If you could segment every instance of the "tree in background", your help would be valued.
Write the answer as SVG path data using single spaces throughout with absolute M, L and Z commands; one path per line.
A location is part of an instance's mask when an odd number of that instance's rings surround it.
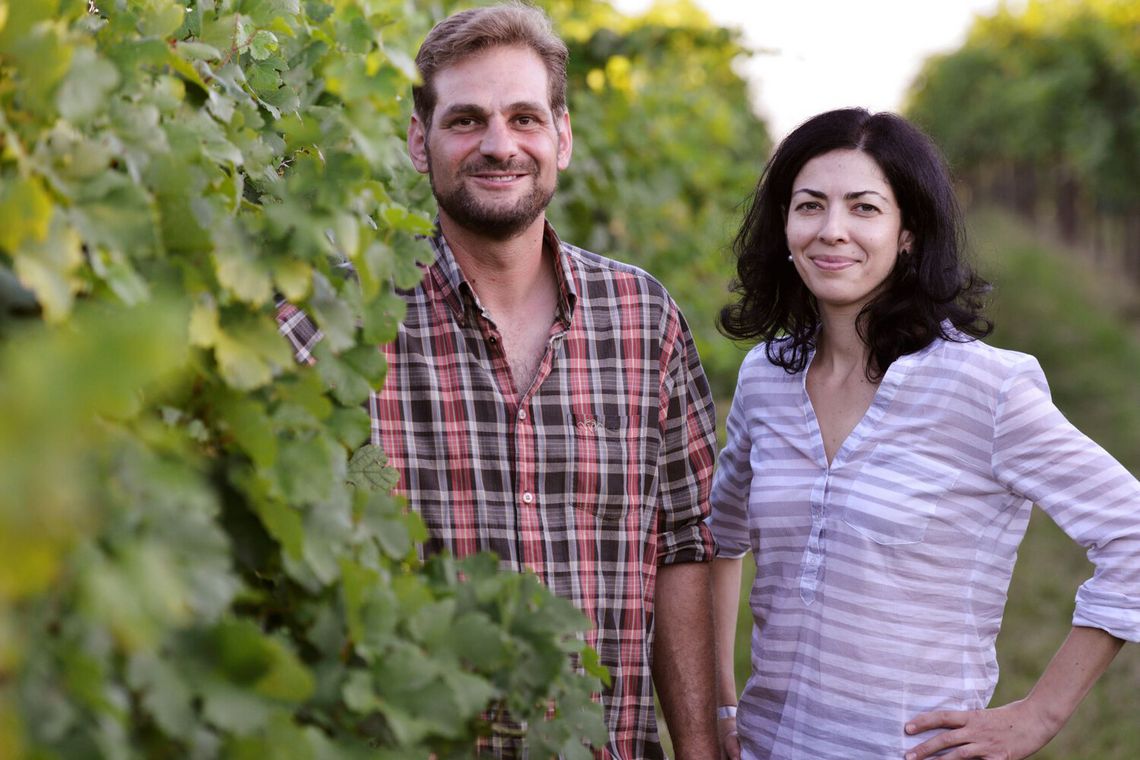
M 1020 12 L 1003 5 L 994 16 L 977 19 L 962 49 L 929 60 L 913 86 L 907 113 L 933 135 L 972 190 L 1005 203 L 1030 220 L 1050 219 L 1065 241 L 1087 243 L 1100 255 L 1110 254 L 1140 278 L 1140 190 L 1134 178 L 1140 163 L 1140 5 L 1130 0 L 1030 0 Z
M 734 272 L 728 246 L 740 223 L 741 205 L 753 188 L 772 146 L 768 130 L 751 106 L 746 81 L 736 72 L 736 64 L 747 54 L 738 32 L 718 27 L 690 0 L 657 3 L 641 16 L 629 19 L 606 19 L 602 3 L 552 2 L 546 4 L 570 46 L 570 107 L 575 126 L 575 154 L 554 202 L 553 218 L 567 240 L 642 267 L 663 281 L 680 305 L 693 330 L 703 362 L 718 399 L 730 397 L 743 351 L 716 333 L 715 317 L 728 298 L 727 284 Z M 582 14 L 584 5 L 596 10 Z

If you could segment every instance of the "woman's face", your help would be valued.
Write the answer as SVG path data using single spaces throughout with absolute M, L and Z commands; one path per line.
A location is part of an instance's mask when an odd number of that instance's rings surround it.
M 914 240 L 912 234 L 902 228 L 901 212 L 892 189 L 875 160 L 862 151 L 843 149 L 820 155 L 807 162 L 794 180 L 786 218 L 785 233 L 794 264 L 805 284 L 814 295 L 824 316 L 850 312 L 852 317 L 875 296 L 894 266 L 900 250 L 908 250 Z

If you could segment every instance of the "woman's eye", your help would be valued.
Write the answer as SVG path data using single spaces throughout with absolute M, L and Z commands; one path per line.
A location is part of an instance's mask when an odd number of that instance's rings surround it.
M 867 203 L 860 203 L 855 206 L 855 210 L 861 213 L 868 214 L 875 213 L 879 211 L 877 207 L 871 204 Z
M 813 211 L 822 208 L 821 204 L 816 201 L 806 201 L 799 204 L 795 207 L 797 211 Z

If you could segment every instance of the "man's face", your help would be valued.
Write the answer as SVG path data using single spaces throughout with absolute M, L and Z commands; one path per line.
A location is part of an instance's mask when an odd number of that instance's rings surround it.
M 547 71 L 540 57 L 527 47 L 494 47 L 437 72 L 433 81 L 437 99 L 429 131 L 414 115 L 408 133 L 409 152 L 417 170 L 428 173 L 441 217 L 477 234 L 497 239 L 513 238 L 539 221 L 554 192 L 559 171 L 569 164 L 572 140 L 568 113 L 556 117 L 550 109 Z

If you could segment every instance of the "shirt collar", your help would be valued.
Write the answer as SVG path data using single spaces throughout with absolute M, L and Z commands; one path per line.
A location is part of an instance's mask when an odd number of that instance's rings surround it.
M 443 299 L 461 325 L 467 325 L 469 310 L 489 318 L 476 293 L 464 275 L 440 229 L 437 218 L 435 231 L 430 241 L 435 257 L 429 271 Z M 552 252 L 556 259 L 555 274 L 559 295 L 556 317 L 566 329 L 570 327 L 578 298 L 574 265 L 570 250 L 563 245 L 552 225 L 547 220 L 544 227 L 543 242 L 543 253 Z

